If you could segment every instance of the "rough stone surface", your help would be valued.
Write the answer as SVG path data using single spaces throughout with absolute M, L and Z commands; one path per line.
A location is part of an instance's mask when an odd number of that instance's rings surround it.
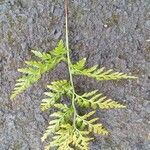
M 105 82 L 99 83 L 94 80 L 79 77 L 75 79 L 76 88 L 80 91 L 87 91 L 91 89 L 99 89 L 108 96 L 126 104 L 127 108 L 123 110 L 98 111 L 97 114 L 100 118 L 102 123 L 107 127 L 111 134 L 105 137 L 95 136 L 95 140 L 91 145 L 91 150 L 150 150 L 150 142 L 148 139 L 148 133 L 150 133 L 150 42 L 146 41 L 150 38 L 150 0 L 71 0 L 69 6 L 69 20 L 70 42 L 72 53 L 72 60 L 75 61 L 83 57 L 88 57 L 88 67 L 97 64 L 119 71 L 132 74 L 139 77 L 138 81 L 133 81 Z M 31 57 L 31 49 L 38 48 L 42 51 L 46 51 L 53 48 L 58 40 L 64 37 L 64 9 L 62 0 L 0 0 L 0 150 L 42 150 L 45 145 L 40 142 L 40 138 L 48 123 L 49 117 L 49 112 L 42 113 L 39 108 L 40 102 L 47 84 L 54 80 L 67 77 L 66 68 L 64 64 L 60 64 L 57 69 L 43 76 L 42 80 L 40 81 L 18 97 L 14 102 L 9 100 L 10 93 L 14 86 L 16 79 L 21 75 L 17 72 L 17 68 L 23 66 L 23 62 Z

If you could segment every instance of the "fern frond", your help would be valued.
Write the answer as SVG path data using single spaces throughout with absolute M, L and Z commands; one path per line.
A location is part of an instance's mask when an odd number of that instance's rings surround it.
M 57 45 L 55 49 L 54 50 L 49 52 L 50 53 L 46 53 L 42 52 L 44 53 L 41 52 L 32 50 L 32 53 L 34 53 L 34 55 L 41 59 L 42 60 L 44 60 L 42 61 L 48 60 L 53 57 L 61 57 L 66 54 L 67 51 L 62 40 L 60 40 Z
M 50 142 L 49 146 L 50 148 L 53 147 L 57 147 L 58 149 L 59 150 L 74 150 L 74 148 L 71 147 L 75 147 L 75 149 L 85 150 L 88 150 L 89 141 L 90 141 L 93 139 L 88 137 L 89 133 L 88 131 L 81 131 L 77 129 L 73 129 L 75 128 L 69 124 L 63 124 L 60 129 L 60 130 L 56 132 L 55 137 L 54 135 L 53 140 L 54 141 Z
M 89 133 L 91 132 L 87 131 L 83 131 L 85 130 L 79 131 L 81 130 L 76 129 L 73 135 L 73 140 L 72 144 L 77 148 L 81 150 L 88 150 L 89 148 L 88 149 L 89 145 L 89 143 L 92 139 L 93 141 L 93 138 L 89 138 Z
M 80 60 L 74 64 L 71 62 L 69 45 L 68 28 L 67 1 L 65 1 L 65 10 L 66 18 L 65 16 L 66 24 L 66 47 L 61 39 L 53 50 L 46 53 L 32 50 L 31 52 L 36 56 L 37 60 L 31 60 L 25 62 L 25 67 L 17 70 L 23 75 L 16 81 L 14 90 L 13 90 L 10 98 L 12 99 L 30 87 L 40 79 L 44 73 L 56 67 L 59 62 L 63 61 L 67 64 L 68 68 L 69 77 L 69 81 L 65 80 L 60 80 L 52 82 L 48 87 L 49 91 L 44 93 L 47 97 L 41 101 L 41 110 L 44 111 L 52 107 L 52 106 L 57 110 L 50 115 L 51 119 L 47 128 L 41 139 L 43 143 L 48 138 L 53 135 L 52 139 L 45 148 L 45 150 L 49 150 L 54 147 L 59 150 L 89 150 L 89 142 L 94 138 L 90 138 L 90 133 L 106 135 L 108 134 L 108 132 L 101 123 L 97 123 L 98 119 L 93 117 L 96 111 L 92 111 L 82 116 L 79 115 L 76 105 L 77 104 L 82 107 L 90 107 L 94 109 L 100 108 L 101 109 L 106 109 L 125 108 L 125 106 L 111 99 L 109 99 L 101 93 L 98 93 L 98 89 L 81 95 L 77 94 L 74 87 L 74 82 L 73 75 L 82 75 L 93 78 L 100 81 L 110 80 L 131 79 L 136 79 L 136 77 L 125 74 L 126 73 L 115 72 L 111 69 L 107 70 L 103 67 L 101 68 L 97 65 L 90 67 L 86 67 L 86 57 Z M 69 104 L 67 101 L 67 105 L 62 103 L 64 100 L 69 100 Z
M 66 80 L 57 80 L 59 81 L 55 81 L 51 83 L 51 85 L 46 86 L 52 91 L 56 92 L 57 93 L 61 93 L 65 94 L 67 91 L 68 95 L 72 90 L 72 86 L 71 88 L 70 82 L 69 82 Z
M 33 50 L 31 52 L 37 57 L 41 59 L 43 61 L 48 60 L 52 57 L 49 53 L 41 52 Z
M 57 147 L 58 149 L 59 150 L 65 150 L 65 149 L 69 150 L 71 149 L 70 144 L 72 143 L 73 131 L 74 131 L 73 127 L 69 124 L 65 124 L 61 125 L 60 131 L 59 129 L 57 132 L 56 131 L 54 138 L 53 136 L 53 141 L 49 143 L 50 147 Z
M 55 107 L 61 110 L 56 112 L 55 112 L 49 116 L 54 117 L 55 117 L 55 119 L 49 122 L 49 125 L 46 130 L 41 139 L 42 141 L 46 141 L 44 140 L 48 138 L 48 136 L 49 136 L 53 133 L 54 133 L 60 129 L 61 125 L 62 125 L 67 122 L 68 122 L 73 113 L 73 109 L 72 108 L 68 108 L 67 105 L 60 104 L 56 104 Z
M 90 118 L 88 117 L 90 117 L 96 112 L 94 111 L 93 111 L 89 113 L 84 115 L 85 116 L 80 116 L 78 115 L 77 121 L 77 125 L 82 129 L 83 129 L 87 128 L 89 132 L 94 132 L 92 133 L 106 135 L 108 134 L 108 131 L 104 128 L 102 124 L 95 123 L 98 119 L 99 118 L 94 118 L 90 120 L 86 120 Z
M 56 47 L 53 51 L 50 52 L 53 56 L 58 57 L 65 55 L 67 52 L 67 50 L 65 46 L 64 45 L 63 40 L 60 40 Z
M 73 69 L 72 73 L 75 75 L 84 75 L 88 77 L 92 77 L 93 78 L 100 81 L 105 80 L 113 80 L 128 79 L 136 79 L 136 77 L 132 76 L 122 73 L 118 72 L 114 72 L 112 69 L 108 70 L 107 70 L 103 67 L 99 69 L 98 66 L 99 65 L 96 65 L 90 68 L 85 68 L 86 59 L 85 58 L 72 65 L 72 69 Z
M 48 109 L 52 106 L 58 101 L 59 101 L 61 97 L 65 94 L 68 96 L 70 96 L 72 93 L 72 88 L 70 84 L 67 80 L 61 80 L 53 82 L 52 81 L 51 85 L 46 86 L 50 89 L 50 92 L 45 92 L 45 96 L 46 95 L 49 97 L 47 98 L 42 100 L 41 105 L 41 110 L 44 111 Z
M 19 79 L 16 82 L 15 88 L 14 89 L 11 95 L 11 99 L 15 98 L 16 96 L 24 91 L 31 86 L 40 79 L 43 74 L 48 71 L 54 68 L 60 61 L 65 60 L 66 49 L 62 41 L 60 41 L 55 49 L 49 53 L 43 53 L 36 51 L 32 51 L 36 57 L 40 58 L 40 60 L 38 61 L 26 61 L 26 67 L 21 69 L 18 69 L 19 72 L 23 73 L 23 76 Z
M 97 93 L 97 90 L 95 90 L 93 91 L 88 93 L 84 93 L 84 94 L 80 96 L 78 95 L 76 95 L 76 100 L 78 104 L 82 107 L 90 107 L 94 109 L 98 108 L 103 109 L 113 109 L 124 108 L 127 107 L 121 104 L 119 104 L 119 102 L 114 101 L 110 99 L 106 99 L 108 98 L 105 96 L 104 97 L 102 93 Z

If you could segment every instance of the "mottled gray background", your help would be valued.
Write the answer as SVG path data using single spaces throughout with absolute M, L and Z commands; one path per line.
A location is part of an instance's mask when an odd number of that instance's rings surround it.
M 147 138 L 150 131 L 150 42 L 145 41 L 150 38 L 150 0 L 70 0 L 69 9 L 69 19 L 70 45 L 72 52 L 72 60 L 75 61 L 83 57 L 88 57 L 88 67 L 94 64 L 98 64 L 107 68 L 113 68 L 114 70 L 132 74 L 139 77 L 139 81 L 99 82 L 87 78 L 79 77 L 75 79 L 76 90 L 83 92 L 92 89 L 99 89 L 110 97 L 126 104 L 128 109 L 120 110 L 98 111 L 97 114 L 100 118 L 101 122 L 107 127 L 111 134 L 105 137 L 95 136 L 95 140 L 91 145 L 91 150 L 150 150 L 150 142 Z M 62 0 L 0 0 L 0 150 L 42 150 L 44 145 L 40 141 L 40 137 L 48 124 L 49 118 L 49 112 L 41 112 L 39 108 L 40 103 L 47 84 L 54 80 L 67 77 L 66 66 L 62 63 L 55 70 L 44 75 L 41 81 L 40 81 L 18 97 L 14 102 L 9 100 L 10 93 L 14 86 L 16 80 L 20 74 L 16 72 L 18 67 L 22 67 L 24 61 L 31 58 L 31 49 L 37 48 L 41 51 L 45 51 L 53 49 L 59 39 L 64 38 L 64 9 Z

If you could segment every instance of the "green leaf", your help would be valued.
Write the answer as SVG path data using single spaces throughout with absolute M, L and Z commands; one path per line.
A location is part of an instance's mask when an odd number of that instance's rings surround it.
M 18 95 L 24 91 L 38 81 L 45 72 L 47 72 L 56 67 L 57 64 L 61 62 L 59 61 L 65 60 L 66 49 L 62 41 L 60 41 L 57 46 L 52 52 L 51 50 L 51 54 L 43 52 L 41 53 L 42 52 L 32 50 L 32 54 L 33 52 L 36 57 L 40 58 L 40 60 L 38 61 L 33 60 L 29 61 L 26 61 L 26 67 L 24 68 L 18 69 L 19 72 L 23 73 L 23 76 L 19 78 L 16 82 L 16 84 L 14 90 L 13 90 L 11 95 L 11 99 L 13 99 Z
M 85 65 L 86 61 L 86 58 L 84 58 L 82 59 L 72 66 L 73 68 L 74 69 L 78 70 L 82 70 Z
M 98 68 L 98 65 L 96 65 L 90 68 L 85 68 L 85 64 L 86 60 L 84 59 L 81 60 L 76 63 L 72 65 L 72 73 L 76 75 L 82 75 L 93 78 L 100 81 L 107 80 L 113 80 L 128 79 L 137 79 L 137 77 L 131 76 L 124 73 L 114 72 L 112 69 L 108 70 L 106 70 L 106 72 L 104 67 L 100 68 Z
M 49 148 L 56 147 L 57 147 L 58 150 L 72 150 L 77 149 L 84 150 L 88 150 L 89 142 L 93 139 L 88 137 L 89 136 L 89 132 L 87 131 L 81 131 L 77 129 L 73 129 L 75 128 L 71 125 L 69 124 L 63 124 L 60 128 L 55 134 L 53 138 L 53 141 L 49 143 Z
M 51 59 L 51 55 L 47 53 L 42 52 L 44 53 L 38 51 L 32 50 L 31 52 L 37 57 L 44 61 L 47 60 Z
M 94 123 L 99 119 L 97 118 L 93 118 L 95 119 L 88 120 L 89 118 L 90 117 L 96 112 L 94 111 L 91 112 L 82 116 L 80 116 L 78 115 L 77 121 L 77 125 L 81 127 L 83 129 L 86 129 L 87 126 L 89 132 L 94 132 L 92 133 L 106 135 L 108 134 L 108 131 L 104 128 L 102 124 L 100 124 Z M 84 128 L 83 127 L 84 125 Z
M 65 105 L 64 105 L 61 107 L 60 108 L 61 104 L 59 104 L 60 110 L 60 111 L 55 112 L 49 116 L 54 117 L 55 117 L 55 119 L 49 122 L 49 125 L 46 130 L 41 139 L 43 141 L 45 141 L 51 134 L 56 132 L 59 131 L 59 130 L 61 127 L 62 126 L 67 122 L 68 122 L 71 117 L 73 113 L 73 109 L 71 108 L 69 108 Z
M 61 80 L 53 82 L 52 81 L 51 85 L 46 86 L 50 89 L 50 92 L 45 92 L 45 94 L 46 96 L 47 94 L 48 98 L 42 100 L 41 105 L 41 110 L 44 111 L 48 109 L 52 106 L 57 102 L 60 101 L 60 100 L 63 95 L 67 95 L 68 96 L 72 95 L 72 88 L 70 84 L 67 80 Z M 57 106 L 58 108 L 58 105 L 54 105 Z
M 67 52 L 66 47 L 65 47 L 63 42 L 61 39 L 58 43 L 58 44 L 54 50 L 50 52 L 52 53 L 51 54 L 57 57 L 59 57 L 66 54 Z
M 113 109 L 124 108 L 127 107 L 121 104 L 119 104 L 119 102 L 114 101 L 111 99 L 107 99 L 107 98 L 105 95 L 104 97 L 102 93 L 97 93 L 97 90 L 95 90 L 93 91 L 88 93 L 84 93 L 84 94 L 80 96 L 78 94 L 76 97 L 76 102 L 82 107 L 90 107 L 94 109 L 98 108 L 103 109 Z

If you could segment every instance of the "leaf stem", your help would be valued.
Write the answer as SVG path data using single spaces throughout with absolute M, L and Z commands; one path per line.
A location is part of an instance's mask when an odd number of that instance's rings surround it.
M 71 71 L 71 65 L 72 65 L 70 57 L 69 43 L 68 30 L 68 0 L 64 0 L 65 8 L 65 21 L 66 35 L 66 43 L 67 55 L 67 59 L 69 74 L 70 80 L 73 91 L 72 98 L 72 106 L 74 111 L 73 120 L 73 125 L 75 129 L 76 127 L 76 119 L 77 113 L 75 105 L 75 91 L 74 87 L 73 78 Z

